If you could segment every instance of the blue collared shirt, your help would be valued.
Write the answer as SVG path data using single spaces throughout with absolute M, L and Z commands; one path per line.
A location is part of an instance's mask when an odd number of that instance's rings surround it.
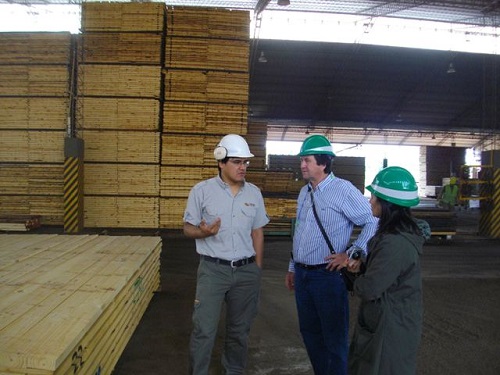
M 305 185 L 300 191 L 297 203 L 297 209 L 296 224 L 293 241 L 293 258 L 289 266 L 289 271 L 294 272 L 294 261 L 305 264 L 312 265 L 326 263 L 325 259 L 331 252 L 319 228 L 313 212 L 310 191 L 314 193 L 314 201 L 319 218 L 333 246 L 336 253 L 345 252 L 350 243 L 352 232 L 355 225 L 362 227 L 361 233 L 352 244 L 367 252 L 367 241 L 374 235 L 378 225 L 378 219 L 373 216 L 368 199 L 349 181 L 336 177 L 332 173 L 319 183 L 314 191 L 310 184 Z
M 245 182 L 236 196 L 232 195 L 230 187 L 218 176 L 198 183 L 191 189 L 184 215 L 184 221 L 193 225 L 198 226 L 203 219 L 210 225 L 217 217 L 221 217 L 221 227 L 216 235 L 196 240 L 196 250 L 200 254 L 227 260 L 237 260 L 255 255 L 251 234 L 252 230 L 265 226 L 269 221 L 265 208 L 262 194 L 259 188 L 253 184 Z

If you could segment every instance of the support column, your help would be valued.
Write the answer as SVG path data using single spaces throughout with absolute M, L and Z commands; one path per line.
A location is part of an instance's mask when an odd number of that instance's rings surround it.
M 491 192 L 492 190 L 491 200 L 481 201 L 481 215 L 479 223 L 479 230 L 480 234 L 489 236 L 493 238 L 500 238 L 500 150 L 495 150 L 482 153 L 482 163 L 487 163 L 493 166 L 491 184 Z
M 83 190 L 83 177 L 84 143 L 82 139 L 78 138 L 71 138 L 69 137 L 65 139 L 64 151 L 65 149 L 64 178 L 64 229 L 65 233 L 79 233 L 84 229 Z

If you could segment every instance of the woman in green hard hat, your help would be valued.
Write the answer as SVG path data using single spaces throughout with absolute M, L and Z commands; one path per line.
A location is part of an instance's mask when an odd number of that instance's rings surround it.
M 419 204 L 418 189 L 414 178 L 405 168 L 392 166 L 384 169 L 377 174 L 371 185 L 367 186 L 367 190 L 371 192 L 370 202 L 373 215 L 379 218 L 378 230 L 368 244 L 368 257 L 361 267 L 353 264 L 348 267 L 352 272 L 364 267 L 364 273 L 354 281 L 354 292 L 361 300 L 355 330 L 349 352 L 349 375 L 415 374 L 417 353 L 422 329 L 422 289 L 420 265 L 420 257 L 425 239 L 421 227 L 425 227 L 425 222 L 418 224 L 411 214 L 410 207 Z

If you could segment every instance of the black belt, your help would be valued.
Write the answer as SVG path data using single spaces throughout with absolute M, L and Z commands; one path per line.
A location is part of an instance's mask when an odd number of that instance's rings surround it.
M 224 265 L 228 265 L 232 267 L 232 268 L 236 268 L 256 262 L 255 261 L 255 256 L 253 256 L 249 258 L 245 258 L 238 260 L 228 260 L 217 258 L 212 257 L 205 255 L 201 255 L 201 259 L 205 260 L 206 261 Z
M 312 265 L 304 264 L 296 262 L 294 264 L 295 266 L 303 269 L 310 270 L 324 269 L 329 264 L 327 263 Z

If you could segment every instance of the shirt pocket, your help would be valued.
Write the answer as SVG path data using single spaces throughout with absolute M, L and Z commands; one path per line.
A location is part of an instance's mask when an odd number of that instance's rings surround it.
M 253 223 L 257 213 L 257 211 L 256 207 L 250 206 L 243 206 L 241 209 L 241 218 L 246 224 L 251 225 Z

